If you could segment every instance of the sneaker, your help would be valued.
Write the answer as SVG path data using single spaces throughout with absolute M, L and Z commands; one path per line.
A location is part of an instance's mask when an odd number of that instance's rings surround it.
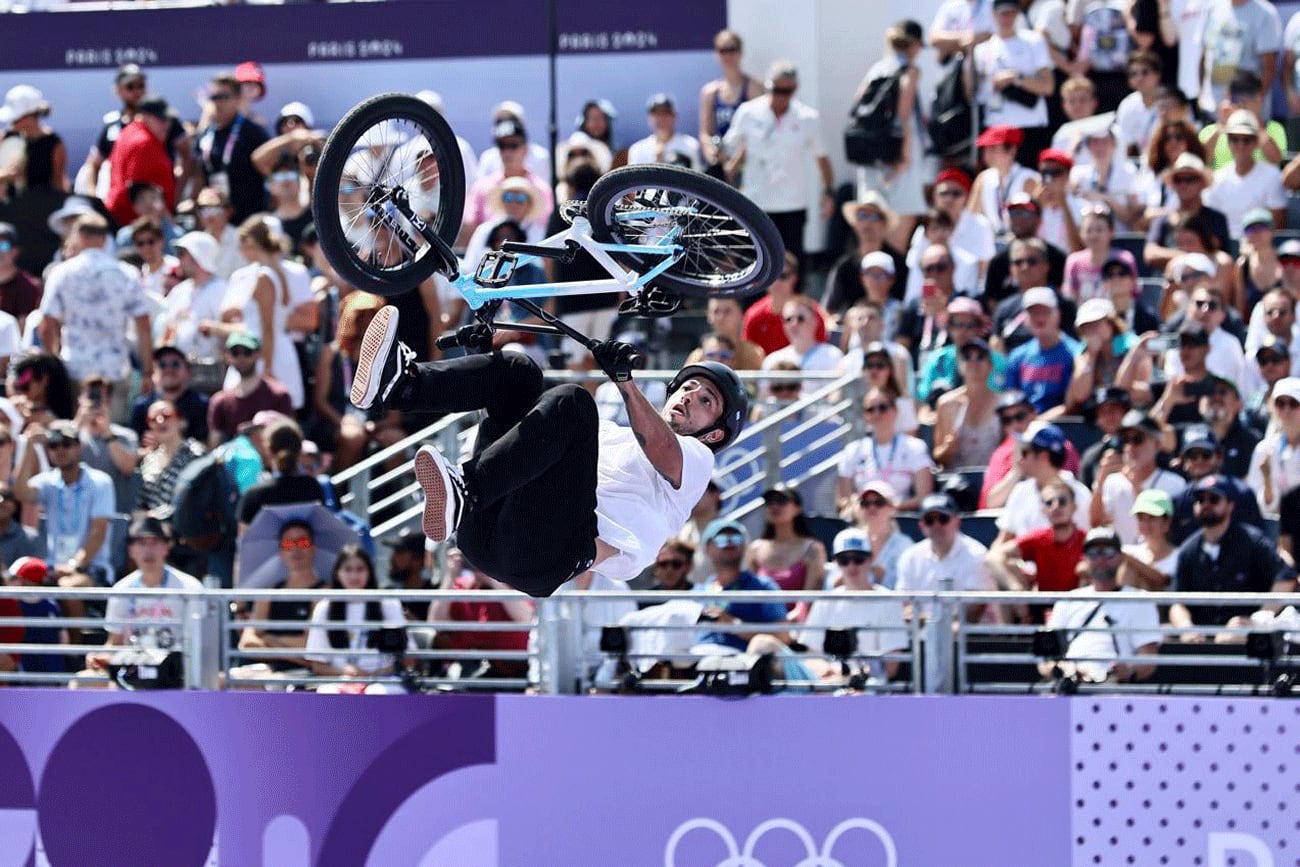
M 414 461 L 414 470 L 425 497 L 425 506 L 423 514 L 423 530 L 426 536 L 436 542 L 443 542 L 455 532 L 468 499 L 464 479 L 459 469 L 450 464 L 437 449 L 429 445 L 423 445 L 417 452 Z
M 398 308 L 386 305 L 376 313 L 363 338 L 350 395 L 351 403 L 359 409 L 368 409 L 377 402 L 382 405 L 389 397 L 415 359 L 414 351 L 396 339 L 399 317 Z

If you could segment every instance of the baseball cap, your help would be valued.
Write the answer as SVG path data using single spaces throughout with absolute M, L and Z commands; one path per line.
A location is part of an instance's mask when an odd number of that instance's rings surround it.
M 1025 291 L 1022 296 L 1022 309 L 1027 310 L 1033 306 L 1046 306 L 1053 309 L 1058 309 L 1058 301 L 1056 293 L 1049 287 L 1040 286 L 1031 288 Z
M 220 249 L 219 242 L 207 232 L 191 231 L 184 235 L 175 242 L 176 247 L 189 253 L 203 270 L 211 274 L 217 272 Z
M 422 556 L 425 552 L 425 535 L 421 532 L 407 529 L 394 538 L 384 540 L 383 544 L 395 551 L 401 550 Z
M 127 541 L 133 541 L 145 538 L 155 538 L 168 540 L 170 535 L 165 524 L 159 519 L 151 515 L 145 515 L 133 520 L 127 532 Z
M 25 556 L 15 559 L 9 568 L 10 574 L 24 584 L 40 585 L 44 583 L 48 575 L 48 568 L 45 562 L 37 557 Z
M 894 487 L 887 481 L 883 479 L 878 479 L 869 481 L 863 485 L 859 493 L 859 501 L 868 493 L 871 492 L 875 493 L 892 505 L 897 505 L 898 501 L 898 496 Z
M 1133 409 L 1126 413 L 1121 421 L 1121 430 L 1136 430 L 1148 435 L 1157 436 L 1162 432 L 1158 422 L 1149 414 L 1143 410 Z
M 1001 411 L 1023 405 L 1031 405 L 1031 402 L 1025 393 L 1016 389 L 1012 389 L 1003 393 L 998 399 L 996 405 L 996 410 Z
M 1133 405 L 1131 395 L 1127 389 L 1116 386 L 1104 386 L 1097 389 L 1094 396 L 1094 406 L 1099 407 L 1105 404 L 1112 403 L 1120 404 L 1127 409 Z
M 728 519 L 716 519 L 707 525 L 701 537 L 701 541 L 706 545 L 712 543 L 715 537 L 723 533 L 737 534 L 743 537 L 742 545 L 749 541 L 749 534 L 744 525 L 737 521 Z
M 1198 493 L 1206 491 L 1216 493 L 1226 498 L 1231 496 L 1230 486 L 1225 476 L 1218 474 L 1211 474 L 1202 478 L 1196 482 L 1193 488 L 1194 493 Z
M 1288 342 L 1284 339 L 1270 333 L 1263 338 L 1255 351 L 1254 355 L 1257 359 L 1261 352 L 1269 351 L 1281 356 L 1288 358 L 1290 357 L 1290 348 Z
M 1281 244 L 1278 248 L 1278 256 L 1281 258 L 1292 258 L 1290 257 L 1300 258 L 1300 240 L 1294 239 L 1288 239 Z
M 1223 132 L 1228 135 L 1259 135 L 1260 131 L 1259 122 L 1252 111 L 1244 109 L 1239 109 L 1230 115 L 1224 127 Z
M 1201 253 L 1190 253 L 1183 256 L 1175 270 L 1175 278 L 1180 281 L 1186 280 L 1193 274 L 1198 274 L 1213 277 L 1217 275 L 1217 266 L 1212 259 Z
M 254 61 L 245 61 L 238 64 L 235 69 L 234 74 L 235 79 L 242 83 L 256 83 L 261 84 L 265 90 L 265 75 L 261 65 Z
M 676 112 L 675 100 L 670 94 L 662 92 L 658 92 L 649 97 L 646 104 L 646 112 L 652 112 L 661 108 L 666 108 L 674 113 Z
M 1118 549 L 1122 546 L 1115 530 L 1108 526 L 1101 526 L 1090 529 L 1086 535 L 1082 546 L 1085 551 L 1094 546 L 1109 546 Z
M 498 121 L 493 125 L 493 136 L 494 140 L 498 141 L 505 138 L 514 137 L 527 138 L 524 126 L 516 120 L 509 118 L 505 119 Z
M 1131 261 L 1124 257 L 1116 254 L 1112 254 L 1103 262 L 1102 269 L 1103 276 L 1109 271 L 1117 267 L 1121 267 L 1131 276 L 1136 278 L 1137 274 Z
M 1038 156 L 1038 164 L 1049 163 L 1054 163 L 1059 165 L 1068 170 L 1073 168 L 1074 162 L 1070 154 L 1063 150 L 1053 148 L 1049 148 L 1041 151 Z
M 975 337 L 958 347 L 959 354 L 964 352 L 967 348 L 974 348 L 981 349 L 987 356 L 992 357 L 992 350 L 990 345 L 987 341 L 980 337 Z
M 1139 492 L 1130 511 L 1131 515 L 1147 515 L 1159 517 L 1172 517 L 1174 512 L 1172 500 L 1167 492 L 1157 489 L 1149 489 Z
M 120 85 L 128 81 L 146 77 L 143 70 L 137 63 L 127 63 L 120 66 L 115 75 L 115 84 Z
M 1213 451 L 1218 451 L 1220 444 L 1218 438 L 1212 429 L 1208 425 L 1200 424 L 1193 424 L 1184 429 L 1181 447 L 1179 453 L 1181 455 L 1192 449 L 1198 448 Z
M 1116 309 L 1112 301 L 1107 298 L 1096 297 L 1089 299 L 1079 306 L 1076 315 L 1075 327 L 1079 328 L 1092 323 L 1102 321 L 1116 314 Z
M 1272 393 L 1272 400 L 1276 400 L 1279 397 L 1287 397 L 1300 402 L 1300 377 L 1289 376 L 1281 379 L 1274 385 Z
M 1272 228 L 1273 224 L 1273 217 L 1270 211 L 1261 207 L 1248 209 L 1242 217 L 1242 223 L 1243 229 L 1247 229 L 1251 227 L 1261 225 Z
M 314 116 L 309 107 L 304 103 L 300 101 L 293 101 L 281 108 L 278 117 L 281 119 L 288 117 L 297 117 L 303 121 L 308 127 L 314 126 Z
M 262 345 L 259 337 L 250 333 L 241 331 L 233 333 L 227 338 L 225 345 L 226 349 L 232 349 L 238 347 L 242 347 L 254 351 L 260 350 Z
M 1028 193 L 1020 192 L 1011 196 L 1007 203 L 1007 207 L 1008 211 L 1012 211 L 1026 209 L 1032 210 L 1036 213 L 1041 214 L 1041 207 L 1037 201 Z
M 864 272 L 873 268 L 880 268 L 892 276 L 896 273 L 894 260 L 890 255 L 882 251 L 875 251 L 865 255 L 861 260 L 860 271 Z
M 1026 431 L 1025 440 L 1030 447 L 1061 455 L 1066 454 L 1066 438 L 1062 430 L 1053 423 L 1034 422 Z
M 833 557 L 846 552 L 860 552 L 868 554 L 873 553 L 869 538 L 866 533 L 856 528 L 848 528 L 841 531 L 834 537 L 831 555 Z
M 762 496 L 764 503 L 792 501 L 802 506 L 802 499 L 800 494 L 795 488 L 787 486 L 783 484 L 778 484 L 765 491 Z
M 61 419 L 51 422 L 47 430 L 47 444 L 52 445 L 57 445 L 66 441 L 79 442 L 79 431 L 72 420 Z
M 173 355 L 179 358 L 188 365 L 188 358 L 182 350 L 177 346 L 173 344 L 162 344 L 155 347 L 153 351 L 152 356 L 155 361 L 159 360 L 163 355 Z
M 137 109 L 139 113 L 148 115 L 159 119 L 166 120 L 170 118 L 170 109 L 166 100 L 160 97 L 149 97 L 144 99 L 138 104 Z
M 12 223 L 4 222 L 0 222 L 0 240 L 7 240 L 15 244 L 18 242 L 18 236 L 16 228 Z
M 1003 146 L 1019 146 L 1023 139 L 1023 131 L 1017 127 L 1006 125 L 996 125 L 988 128 L 979 135 L 976 141 L 976 147 Z M 999 2 L 1005 2 L 1018 3 L 1018 0 L 995 0 L 994 7 Z
M 959 511 L 955 502 L 949 494 L 943 493 L 935 493 L 927 496 L 922 500 L 918 513 L 923 516 L 927 514 L 936 512 L 953 516 L 957 515 Z

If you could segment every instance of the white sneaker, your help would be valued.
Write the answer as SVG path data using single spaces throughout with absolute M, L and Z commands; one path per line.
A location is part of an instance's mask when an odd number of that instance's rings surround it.
M 425 497 L 422 528 L 426 536 L 436 542 L 443 542 L 455 532 L 461 518 L 467 499 L 465 482 L 459 469 L 450 464 L 437 449 L 429 445 L 422 445 L 414 458 L 414 470 Z
M 368 409 L 377 402 L 382 406 L 402 379 L 415 357 L 414 352 L 402 342 L 396 340 L 400 312 L 393 306 L 385 306 L 377 312 L 367 329 L 362 341 L 357 365 L 350 393 L 350 400 L 358 409 Z

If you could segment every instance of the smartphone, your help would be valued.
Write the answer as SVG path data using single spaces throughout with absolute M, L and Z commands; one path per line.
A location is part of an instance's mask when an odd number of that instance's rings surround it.
M 1170 347 L 1170 341 L 1168 337 L 1162 335 L 1154 338 L 1147 342 L 1146 347 L 1148 352 L 1154 355 L 1161 355 L 1168 351 Z
M 102 405 L 104 397 L 102 385 L 95 384 L 89 387 L 88 392 L 89 400 L 95 405 Z
M 1184 394 L 1189 397 L 1201 397 L 1209 395 L 1213 393 L 1216 384 L 1211 380 L 1205 380 L 1191 383 L 1184 386 Z

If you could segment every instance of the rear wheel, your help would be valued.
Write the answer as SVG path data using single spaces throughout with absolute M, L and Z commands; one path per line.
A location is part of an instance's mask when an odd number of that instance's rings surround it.
M 735 189 L 709 176 L 678 167 L 637 165 L 618 169 L 603 176 L 593 187 L 587 199 L 586 214 L 597 242 L 640 245 L 681 245 L 685 254 L 661 275 L 653 279 L 651 284 L 671 293 L 712 297 L 744 297 L 764 290 L 781 271 L 784 247 L 777 228 L 765 213 Z M 659 256 L 610 251 L 610 255 L 628 267 L 644 272 L 661 261 Z
M 448 272 L 451 265 L 423 233 L 432 232 L 450 247 L 459 231 L 465 195 L 464 168 L 455 136 L 441 115 L 418 98 L 400 94 L 383 94 L 359 103 L 342 119 L 327 140 L 318 165 L 313 198 L 313 214 L 323 252 L 342 279 L 361 289 L 390 297 L 407 293 L 437 271 Z

